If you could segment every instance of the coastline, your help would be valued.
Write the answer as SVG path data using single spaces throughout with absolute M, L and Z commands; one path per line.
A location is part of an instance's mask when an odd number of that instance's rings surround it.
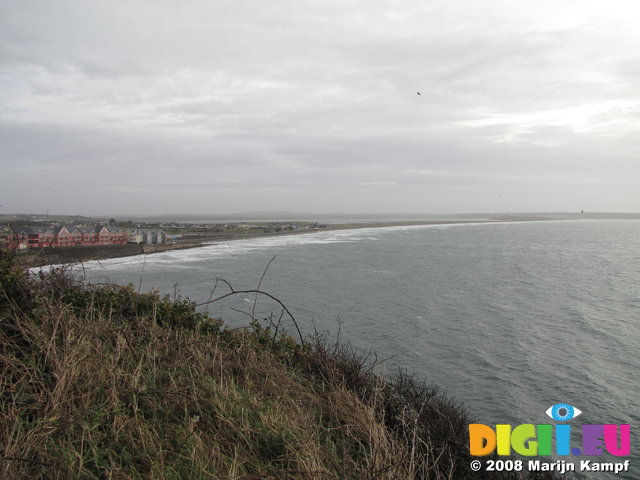
M 36 268 L 54 265 L 64 265 L 109 259 L 152 254 L 175 250 L 192 249 L 231 241 L 285 236 L 315 234 L 320 232 L 375 228 L 414 226 L 477 224 L 490 223 L 545 221 L 550 219 L 521 217 L 507 220 L 503 219 L 498 220 L 430 221 L 395 221 L 329 224 L 317 230 L 287 231 L 255 234 L 248 235 L 236 232 L 222 236 L 210 236 L 195 240 L 157 245 L 141 245 L 137 244 L 67 247 L 50 247 L 31 252 L 19 254 L 19 260 L 22 265 L 29 268 Z

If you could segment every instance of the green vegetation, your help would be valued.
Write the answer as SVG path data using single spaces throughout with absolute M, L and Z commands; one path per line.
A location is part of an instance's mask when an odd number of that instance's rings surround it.
M 139 294 L 131 287 L 82 285 L 64 270 L 29 277 L 8 253 L 0 251 L 0 478 L 25 479 L 333 479 L 484 478 L 482 473 L 470 472 L 467 439 L 468 418 L 463 408 L 445 397 L 439 390 L 400 373 L 387 381 L 373 374 L 368 358 L 341 344 L 329 345 L 325 338 L 308 338 L 303 347 L 288 336 L 254 324 L 251 329 L 231 329 L 197 311 L 190 300 L 165 298 L 153 293 Z M 522 478 L 503 474 L 494 478 Z

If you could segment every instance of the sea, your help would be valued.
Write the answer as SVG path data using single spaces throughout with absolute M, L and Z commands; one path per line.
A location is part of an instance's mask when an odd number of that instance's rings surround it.
M 535 457 L 546 462 L 562 460 L 580 467 L 580 461 L 613 462 L 631 461 L 629 471 L 615 474 L 581 472 L 576 478 L 640 478 L 640 220 L 573 220 L 408 226 L 325 231 L 306 234 L 227 241 L 193 249 L 85 263 L 82 272 L 87 281 L 133 284 L 136 289 L 185 296 L 201 304 L 235 290 L 261 289 L 280 300 L 291 313 L 305 336 L 318 332 L 372 354 L 380 374 L 392 375 L 400 369 L 439 386 L 451 397 L 465 405 L 473 422 L 487 424 L 570 424 L 575 432 L 570 446 L 581 447 L 579 431 L 584 424 L 631 424 L 631 457 L 599 456 Z M 202 307 L 231 326 L 247 326 L 254 308 L 256 318 L 277 321 L 283 312 L 280 304 L 263 295 L 236 294 Z M 544 412 L 557 403 L 568 403 L 583 412 L 570 421 L 556 422 Z M 298 335 L 286 312 L 279 322 L 292 336 Z

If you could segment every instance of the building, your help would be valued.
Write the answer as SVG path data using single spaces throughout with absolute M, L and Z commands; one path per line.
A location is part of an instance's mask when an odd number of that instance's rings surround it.
M 29 248 L 39 248 L 51 246 L 56 242 L 55 235 L 53 227 L 41 227 L 20 225 L 18 226 L 10 226 L 10 231 L 8 237 L 8 247 L 21 250 Z
M 8 226 L 0 225 L 0 249 L 7 248 L 9 241 L 9 234 L 10 230 L 9 230 Z
M 31 248 L 56 247 L 63 247 L 83 245 L 109 245 L 126 244 L 128 240 L 128 231 L 104 225 L 98 225 L 90 227 L 79 227 L 66 225 L 52 226 L 39 226 L 11 225 L 8 237 L 8 247 L 21 250 Z
M 102 245 L 119 244 L 124 244 L 128 243 L 129 237 L 129 232 L 125 230 L 105 225 L 98 225 L 94 228 L 97 235 L 97 243 Z
M 155 244 L 163 244 L 167 242 L 167 238 L 166 233 L 162 230 L 134 230 L 130 232 L 129 239 L 129 243 L 146 244 L 152 245 Z

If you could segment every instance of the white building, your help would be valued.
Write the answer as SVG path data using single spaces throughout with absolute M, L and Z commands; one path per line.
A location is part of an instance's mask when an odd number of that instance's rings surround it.
M 129 241 L 131 243 L 154 245 L 157 244 L 165 244 L 167 240 L 166 233 L 162 230 L 134 230 L 130 232 Z

